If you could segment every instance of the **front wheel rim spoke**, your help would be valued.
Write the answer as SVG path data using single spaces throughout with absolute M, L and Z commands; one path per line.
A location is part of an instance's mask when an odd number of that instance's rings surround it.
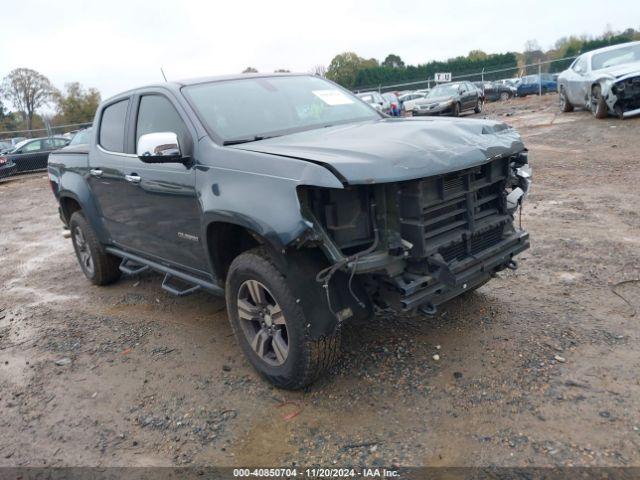
M 284 315 L 279 305 L 275 304 L 268 307 L 272 322 L 275 325 L 285 325 L 285 320 Z
M 258 282 L 252 280 L 247 282 L 247 287 L 249 294 L 255 305 L 261 305 L 265 303 L 265 298 L 264 291 L 262 287 Z
M 277 331 L 274 335 L 272 339 L 272 343 L 273 349 L 277 359 L 279 363 L 284 363 L 287 357 L 288 353 L 288 346 L 282 335 L 282 331 Z
M 256 307 L 252 305 L 245 299 L 238 299 L 238 314 L 241 319 L 252 321 L 257 319 L 258 315 L 258 311 Z
M 257 332 L 252 341 L 251 345 L 253 349 L 261 358 L 265 358 L 269 336 L 265 331 L 261 329 Z

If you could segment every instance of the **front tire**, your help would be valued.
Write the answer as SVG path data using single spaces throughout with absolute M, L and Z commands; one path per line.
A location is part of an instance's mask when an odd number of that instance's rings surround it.
M 311 338 L 303 310 L 286 279 L 264 248 L 257 248 L 244 253 L 235 258 L 229 269 L 226 282 L 226 300 L 229 319 L 236 338 L 247 359 L 258 372 L 277 387 L 294 390 L 308 386 L 334 364 L 339 355 L 340 343 L 340 332 L 317 339 Z
M 452 109 L 452 115 L 453 117 L 457 117 L 460 115 L 461 107 L 460 103 L 458 102 L 457 102 L 453 104 Z
M 474 112 L 477 114 L 481 113 L 483 107 L 483 103 L 481 99 L 479 97 L 476 104 L 476 105 L 474 109 Z
M 594 116 L 599 119 L 605 119 L 608 115 L 608 108 L 604 99 L 601 92 L 601 85 L 597 85 L 592 88 L 591 105 L 591 109 Z
M 505 101 L 509 100 L 511 96 L 510 95 L 508 92 L 501 92 L 499 98 L 501 101 Z
M 561 111 L 566 113 L 574 110 L 573 106 L 569 101 L 566 95 L 565 89 L 561 88 L 559 96 L 560 103 L 560 107 Z
M 81 268 L 86 277 L 94 284 L 100 286 L 112 283 L 119 279 L 121 272 L 119 269 L 120 259 L 106 252 L 97 237 L 93 229 L 80 211 L 73 213 L 69 221 L 69 225 L 72 241 L 77 258 Z

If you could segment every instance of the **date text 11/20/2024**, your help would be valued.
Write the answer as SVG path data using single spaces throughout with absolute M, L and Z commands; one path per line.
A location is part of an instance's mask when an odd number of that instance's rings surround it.
M 291 468 L 265 468 L 243 469 L 233 469 L 233 476 L 237 478 L 292 478 L 296 477 L 317 478 L 396 478 L 400 476 L 397 470 L 382 468 L 363 468 L 359 469 L 351 468 L 307 468 L 303 469 Z

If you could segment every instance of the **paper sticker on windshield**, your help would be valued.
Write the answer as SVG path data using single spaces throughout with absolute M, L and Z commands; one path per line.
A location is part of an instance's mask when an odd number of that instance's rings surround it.
M 350 104 L 354 103 L 352 99 L 351 99 L 340 90 L 332 89 L 326 90 L 320 90 L 312 91 L 312 93 L 322 100 L 322 101 L 331 106 Z

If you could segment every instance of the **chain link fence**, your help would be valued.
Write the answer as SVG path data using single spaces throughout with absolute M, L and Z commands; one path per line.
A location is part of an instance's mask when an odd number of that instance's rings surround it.
M 451 81 L 455 81 L 464 80 L 474 82 L 480 82 L 504 80 L 508 79 L 513 80 L 518 80 L 529 75 L 556 74 L 566 69 L 577 56 L 573 56 L 522 65 L 496 69 L 490 69 L 472 72 L 463 72 L 457 73 L 451 77 Z M 383 85 L 359 87 L 353 91 L 359 93 L 373 90 L 377 90 L 379 93 L 403 90 L 418 90 L 432 87 L 437 84 L 434 78 L 428 78 L 424 80 L 413 81 Z M 539 89 L 538 93 L 542 95 L 542 82 L 539 82 Z
M 58 125 L 52 125 L 45 121 L 45 128 L 37 129 L 8 131 L 0 132 L 0 179 L 23 173 L 46 170 L 49 153 L 67 145 L 76 133 L 91 126 L 92 122 Z

